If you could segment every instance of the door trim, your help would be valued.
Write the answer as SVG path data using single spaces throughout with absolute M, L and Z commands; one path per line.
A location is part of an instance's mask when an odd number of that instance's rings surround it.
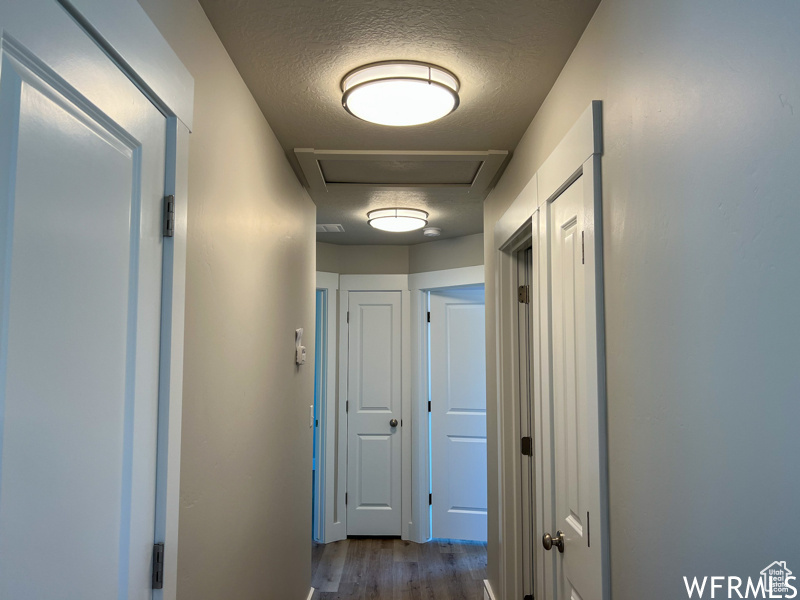
M 323 392 L 319 408 L 320 425 L 317 429 L 318 441 L 318 455 L 317 476 L 319 484 L 318 492 L 320 496 L 319 508 L 322 543 L 329 543 L 347 538 L 344 517 L 344 504 L 339 504 L 336 495 L 336 478 L 335 480 L 337 454 L 336 449 L 336 410 L 337 400 L 336 389 L 337 325 L 337 308 L 339 284 L 339 275 L 334 273 L 316 272 L 316 289 L 325 291 L 327 298 L 326 330 L 324 337 L 326 347 L 322 349 L 326 359 Z
M 193 118 L 194 82 L 191 75 L 138 3 L 131 0 L 108 2 L 104 0 L 58 0 L 91 38 L 111 56 L 121 70 L 142 89 L 154 104 L 167 118 L 167 134 L 164 194 L 175 196 L 175 224 L 174 237 L 163 239 L 158 429 L 157 445 L 155 541 L 165 543 L 163 590 L 153 590 L 153 600 L 175 600 L 177 593 L 178 539 L 184 338 L 188 188 L 189 138 Z
M 411 414 L 410 419 L 413 431 L 420 432 L 415 436 L 408 458 L 413 476 L 408 492 L 411 510 L 408 516 L 409 530 L 408 539 L 417 543 L 425 543 L 431 539 L 431 517 L 429 499 L 430 464 L 428 458 L 430 454 L 430 436 L 427 405 L 429 384 L 428 377 L 427 316 L 427 293 L 433 290 L 484 285 L 485 281 L 483 265 L 413 274 L 409 276 L 411 339 Z
M 516 438 L 520 420 L 516 336 L 518 329 L 515 291 L 513 285 L 516 269 L 515 253 L 526 239 L 533 239 L 533 279 L 540 291 L 532 295 L 534 319 L 539 326 L 534 328 L 533 353 L 534 401 L 536 448 L 541 449 L 550 444 L 551 432 L 541 424 L 550 422 L 550 396 L 549 316 L 548 226 L 549 204 L 580 176 L 585 178 L 585 196 L 587 287 L 587 330 L 596 332 L 597 370 L 593 377 L 599 410 L 599 448 L 601 467 L 601 510 L 598 536 L 601 546 L 603 579 L 601 597 L 607 600 L 610 596 L 606 403 L 601 209 L 602 203 L 600 160 L 602 153 L 602 102 L 593 101 L 495 225 L 495 242 L 498 276 L 496 293 L 497 313 L 497 393 L 499 463 L 499 489 L 503 494 L 498 517 L 500 530 L 500 579 L 497 583 L 501 597 L 520 597 L 522 587 L 521 506 L 518 501 L 520 486 L 519 451 Z M 552 481 L 542 462 L 542 451 L 535 452 L 536 484 L 536 533 L 541 536 L 553 508 Z M 536 595 L 542 598 L 552 598 L 554 563 L 551 555 L 540 551 L 535 557 Z
M 139 4 L 131 0 L 56 0 L 111 57 L 144 92 L 167 117 L 176 117 L 191 132 L 193 124 L 194 81 L 192 76 Z

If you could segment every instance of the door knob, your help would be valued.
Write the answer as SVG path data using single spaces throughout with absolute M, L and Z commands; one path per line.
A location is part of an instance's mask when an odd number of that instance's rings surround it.
M 390 427 L 394 428 L 397 427 L 398 423 L 398 420 L 393 418 L 393 419 L 390 420 Z
M 555 539 L 548 533 L 545 533 L 542 539 L 542 543 L 545 550 L 551 550 L 554 546 L 558 549 L 560 553 L 564 553 L 564 544 L 565 538 L 563 532 L 559 530 L 557 531 Z

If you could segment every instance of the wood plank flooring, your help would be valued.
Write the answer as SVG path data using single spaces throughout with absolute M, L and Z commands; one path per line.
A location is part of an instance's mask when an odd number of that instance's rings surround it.
M 435 540 L 426 544 L 417 544 L 397 539 L 350 539 L 326 545 L 314 544 L 312 552 L 312 586 L 316 589 L 313 600 L 483 600 L 483 580 L 486 576 L 486 544 L 448 540 Z

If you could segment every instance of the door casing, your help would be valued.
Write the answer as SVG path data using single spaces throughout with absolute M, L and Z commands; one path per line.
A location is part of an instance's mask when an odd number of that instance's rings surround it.
M 401 291 L 403 321 L 402 382 L 402 522 L 401 537 L 421 544 L 431 539 L 431 524 L 428 500 L 429 486 L 428 387 L 427 359 L 427 290 L 484 285 L 484 266 L 476 266 L 406 275 L 343 275 L 317 272 L 317 288 L 329 290 L 328 314 L 338 313 L 338 320 L 328 317 L 328 392 L 322 411 L 323 442 L 321 448 L 322 481 L 325 489 L 324 524 L 324 543 L 346 539 L 345 491 L 347 484 L 347 414 L 344 407 L 347 397 L 348 350 L 347 335 L 347 309 L 350 291 Z M 336 379 L 330 372 L 336 368 Z
M 519 329 L 514 281 L 517 267 L 515 254 L 528 237 L 533 241 L 533 285 L 538 287 L 538 293 L 532 295 L 534 321 L 532 378 L 534 382 L 534 404 L 535 538 L 539 538 L 553 526 L 553 472 L 543 462 L 544 451 L 552 447 L 551 372 L 549 329 L 549 237 L 548 226 L 549 204 L 580 177 L 584 177 L 585 240 L 587 268 L 591 274 L 587 284 L 587 328 L 594 333 L 590 355 L 597 357 L 590 378 L 597 407 L 597 449 L 600 467 L 600 515 L 592 539 L 601 552 L 601 582 L 596 597 L 610 599 L 607 456 L 602 248 L 600 159 L 602 154 L 602 103 L 594 100 L 496 224 L 494 233 L 498 274 L 496 293 L 497 311 L 498 377 L 497 406 L 499 426 L 499 486 L 503 493 L 499 516 L 501 536 L 500 561 L 500 581 L 492 583 L 502 597 L 522 597 L 523 568 L 521 503 L 514 502 L 520 495 L 519 443 L 516 434 L 520 429 L 518 349 L 515 340 Z M 535 595 L 539 598 L 553 598 L 555 569 L 554 556 L 535 543 L 534 562 Z

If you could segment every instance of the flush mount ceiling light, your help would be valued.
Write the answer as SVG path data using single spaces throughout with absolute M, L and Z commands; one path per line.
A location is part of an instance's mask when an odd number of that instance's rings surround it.
M 407 232 L 423 228 L 427 223 L 428 213 L 424 211 L 415 209 L 394 208 L 369 211 L 367 215 L 369 225 L 380 230 L 392 232 Z
M 408 126 L 426 123 L 442 118 L 455 110 L 459 104 L 459 81 L 454 74 L 436 65 L 412 61 L 386 61 L 363 66 L 352 71 L 343 78 L 341 85 L 343 93 L 342 103 L 345 109 L 354 116 L 373 123 L 391 126 Z

